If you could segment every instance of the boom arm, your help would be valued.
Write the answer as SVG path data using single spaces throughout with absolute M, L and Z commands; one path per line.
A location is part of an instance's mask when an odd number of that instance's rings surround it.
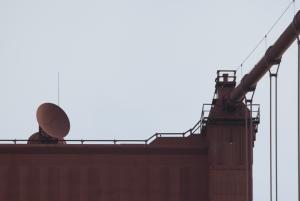
M 284 53 L 296 39 L 300 32 L 300 11 L 298 11 L 293 20 L 290 24 L 280 36 L 274 44 L 268 48 L 265 54 L 249 73 L 244 76 L 240 83 L 231 93 L 229 98 L 229 102 L 233 104 L 234 103 L 239 102 L 243 100 L 246 93 L 256 86 L 257 83 L 272 66 L 280 61 L 281 58 Z

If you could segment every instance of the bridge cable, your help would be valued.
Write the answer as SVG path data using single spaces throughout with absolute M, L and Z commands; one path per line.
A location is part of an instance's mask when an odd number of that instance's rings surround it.
M 249 59 L 253 54 L 258 49 L 265 39 L 272 31 L 287 12 L 292 6 L 293 5 L 295 9 L 295 0 L 293 0 L 288 3 L 288 4 L 284 9 L 283 11 L 271 26 L 264 35 L 256 44 L 251 50 L 248 54 L 242 61 L 238 67 L 237 66 L 236 71 L 238 71 L 242 69 L 244 65 Z
M 279 67 L 280 67 L 280 64 L 278 64 L 277 70 L 275 78 L 275 112 L 275 146 L 275 179 L 275 189 L 276 201 L 278 201 L 278 79 L 277 79 Z
M 274 200 L 272 198 L 272 194 L 273 196 L 272 190 L 273 188 L 272 183 L 273 185 L 272 174 L 273 170 L 272 169 L 272 77 L 270 71 L 269 72 L 270 77 L 269 75 L 270 81 L 269 79 L 270 84 L 269 99 L 269 122 L 269 131 L 270 129 L 269 138 L 269 155 L 270 153 L 269 157 L 270 165 L 269 163 L 270 173 L 270 201 Z
M 246 172 L 245 170 L 246 176 L 245 174 L 246 178 L 246 201 L 250 200 L 249 199 L 249 189 L 248 184 L 249 180 L 248 176 L 249 172 L 248 157 L 249 150 L 248 141 L 248 116 L 247 105 L 247 101 L 246 94 L 244 98 L 246 107 L 245 108 L 245 162 Z
M 273 96 L 272 91 L 273 93 L 273 85 L 272 81 L 274 76 L 274 85 L 275 83 L 274 90 L 274 133 L 275 147 L 274 145 L 275 153 L 275 201 L 278 201 L 278 124 L 278 80 L 278 73 L 280 65 L 280 59 L 275 70 L 275 72 L 271 72 L 271 70 L 269 70 L 270 85 L 270 101 L 270 115 L 270 126 L 270 143 L 270 193 L 270 200 L 272 201 L 273 197 L 273 149 L 272 145 L 273 141 L 272 137 L 273 133 L 273 102 L 272 100 Z
M 252 150 L 253 148 L 253 143 L 254 139 L 253 132 L 253 119 L 252 115 L 253 111 L 252 105 L 253 107 L 253 99 L 254 93 L 253 91 L 252 98 L 250 100 L 250 141 L 251 139 L 250 143 L 250 147 L 249 150 Z M 251 151 L 251 164 L 253 164 L 253 151 Z M 252 194 L 251 200 L 253 200 L 253 196 Z
M 299 36 L 297 36 L 297 40 L 298 54 L 298 90 L 297 88 L 298 92 L 298 141 L 297 139 L 298 143 L 298 200 L 300 200 L 300 41 Z

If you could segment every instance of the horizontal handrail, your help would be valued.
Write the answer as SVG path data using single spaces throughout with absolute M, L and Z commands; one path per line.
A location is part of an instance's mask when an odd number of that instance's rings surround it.
M 204 128 L 208 120 L 208 116 L 211 108 L 214 105 L 210 104 L 203 104 L 202 108 L 201 117 L 199 121 L 191 128 L 184 132 L 179 132 L 175 133 L 171 132 L 165 132 L 167 133 L 159 132 L 154 134 L 148 138 L 143 140 L 125 140 L 123 139 L 119 140 L 115 139 L 109 140 L 97 139 L 91 140 L 85 139 L 81 139 L 59 140 L 56 141 L 60 142 L 67 142 L 71 143 L 74 142 L 78 142 L 78 144 L 87 144 L 91 143 L 108 144 L 114 144 L 116 145 L 128 143 L 134 143 L 148 145 L 153 141 L 158 138 L 165 137 L 180 137 L 184 138 L 189 136 L 192 134 L 201 134 L 202 129 Z M 14 144 L 18 144 L 17 142 L 21 142 L 20 144 L 24 144 L 28 142 L 29 140 L 27 139 L 0 139 L 0 142 L 11 142 Z M 253 104 L 252 107 L 256 107 L 256 109 L 252 111 L 253 115 L 255 112 L 256 116 L 252 116 L 253 121 L 254 120 L 259 120 L 260 116 L 260 109 L 259 104 Z M 40 141 L 30 140 L 31 142 L 38 142 Z M 209 106 L 209 109 L 206 109 L 207 106 Z
M 149 144 L 156 139 L 162 137 L 187 137 L 191 135 L 192 134 L 200 134 L 202 129 L 206 124 L 209 113 L 212 106 L 212 104 L 203 104 L 202 108 L 201 117 L 199 121 L 191 128 L 184 132 L 168 132 L 162 133 L 164 132 L 159 132 L 154 134 L 148 138 L 143 140 L 115 140 L 117 139 L 109 140 L 98 140 L 100 139 L 93 140 L 83 139 L 57 140 L 57 142 L 65 142 L 74 143 L 78 142 L 78 144 L 83 144 L 94 143 L 96 142 L 100 144 L 118 144 L 131 143 L 135 143 L 147 145 Z M 24 144 L 28 142 L 29 140 L 27 139 L 0 139 L 0 142 L 12 142 L 13 144 L 17 144 L 17 142 L 22 142 L 19 144 Z M 38 142 L 40 141 L 30 140 L 31 142 Z M 199 131 L 198 133 L 196 132 Z

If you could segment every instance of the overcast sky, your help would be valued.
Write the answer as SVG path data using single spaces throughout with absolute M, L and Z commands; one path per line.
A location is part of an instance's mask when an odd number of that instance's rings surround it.
M 233 0 L 221 1 L 177 0 L 112 0 L 108 1 L 90 0 L 81 1 L 75 0 L 54 0 L 50 1 L 32 0 L 0 0 L 0 85 L 1 95 L 0 118 L 1 139 L 12 138 L 26 139 L 38 129 L 35 114 L 37 107 L 44 102 L 57 102 L 57 73 L 60 72 L 60 105 L 68 113 L 71 123 L 71 131 L 67 139 L 144 139 L 156 132 L 182 132 L 193 126 L 200 117 L 202 103 L 211 103 L 214 87 L 214 81 L 217 69 L 235 69 L 264 35 L 290 1 L 286 0 Z M 296 156 L 297 126 L 296 121 L 297 99 L 296 88 L 297 80 L 297 52 L 295 43 L 283 57 L 279 78 L 279 200 L 297 201 L 297 165 Z M 269 122 L 268 89 L 268 75 L 258 85 L 254 101 L 261 104 L 261 120 L 254 151 L 254 200 L 265 200 L 269 199 L 268 174 L 268 126 Z M 292 7 L 266 39 L 269 46 L 291 21 L 294 12 Z M 244 65 L 242 73 L 248 72 L 263 54 L 266 47 L 264 42 Z

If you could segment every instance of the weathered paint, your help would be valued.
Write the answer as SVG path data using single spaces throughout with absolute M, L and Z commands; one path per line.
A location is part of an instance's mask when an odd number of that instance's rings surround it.
M 0 145 L 0 200 L 12 201 L 13 200 L 28 201 L 37 200 L 46 201 L 59 200 L 63 201 L 67 200 L 82 201 L 88 200 L 119 201 L 124 201 L 128 200 L 135 201 L 189 201 L 207 201 L 208 183 L 208 168 L 207 147 L 199 142 L 197 146 L 184 145 L 186 140 L 178 138 L 178 142 L 183 142 L 180 146 L 155 145 L 156 142 L 151 145 L 43 145 Z M 192 140 L 197 141 L 202 140 L 197 136 Z M 162 141 L 168 141 L 166 138 Z

